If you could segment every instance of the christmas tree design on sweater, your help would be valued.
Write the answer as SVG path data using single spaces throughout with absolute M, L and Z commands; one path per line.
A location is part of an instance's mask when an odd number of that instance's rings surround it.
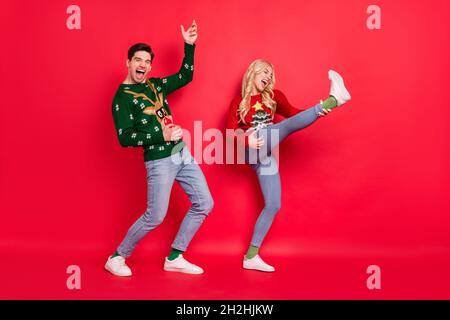
M 263 128 L 271 124 L 272 124 L 272 120 L 270 114 L 265 111 L 262 105 L 258 100 L 251 108 L 253 108 L 255 112 L 252 116 L 252 120 L 251 123 L 252 127 L 259 129 L 259 128 Z

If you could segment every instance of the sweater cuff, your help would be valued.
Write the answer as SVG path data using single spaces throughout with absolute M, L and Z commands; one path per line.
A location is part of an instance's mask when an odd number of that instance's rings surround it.
M 196 47 L 195 43 L 193 44 L 192 45 L 185 42 L 184 43 L 184 50 L 186 55 L 193 55 L 195 50 L 195 45 Z

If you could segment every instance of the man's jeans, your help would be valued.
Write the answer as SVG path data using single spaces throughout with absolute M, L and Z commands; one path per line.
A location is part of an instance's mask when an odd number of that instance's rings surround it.
M 185 251 L 193 237 L 206 217 L 213 208 L 213 201 L 207 184 L 204 176 L 200 168 L 186 147 L 172 156 L 161 159 L 147 161 L 145 164 L 147 171 L 147 208 L 144 214 L 132 225 L 117 251 L 122 257 L 129 257 L 137 244 L 146 234 L 157 227 L 164 220 L 168 207 L 171 190 L 175 179 L 179 183 L 188 196 L 192 204 L 181 225 L 172 246 L 174 249 Z

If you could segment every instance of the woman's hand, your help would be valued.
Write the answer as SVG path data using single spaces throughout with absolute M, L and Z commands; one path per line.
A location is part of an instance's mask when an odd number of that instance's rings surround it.
M 194 19 L 190 27 L 185 31 L 183 25 L 180 25 L 183 38 L 185 42 L 191 45 L 193 45 L 197 39 L 198 36 L 197 31 L 197 25 Z
M 258 139 L 256 130 L 254 128 L 251 128 L 246 132 L 251 134 L 248 135 L 248 144 L 249 148 L 256 149 L 260 149 L 264 144 L 264 138 L 259 138 Z
M 333 109 L 325 109 L 324 107 L 323 112 L 321 112 L 320 111 L 319 116 L 323 117 L 327 115 L 328 113 L 332 112 Z

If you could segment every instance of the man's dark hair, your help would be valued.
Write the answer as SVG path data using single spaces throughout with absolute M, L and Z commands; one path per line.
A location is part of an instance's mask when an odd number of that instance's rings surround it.
M 130 60 L 131 61 L 134 55 L 137 51 L 144 51 L 148 52 L 151 56 L 151 62 L 153 62 L 154 56 L 155 56 L 151 48 L 148 44 L 142 43 L 137 43 L 133 45 L 128 49 L 128 60 Z

